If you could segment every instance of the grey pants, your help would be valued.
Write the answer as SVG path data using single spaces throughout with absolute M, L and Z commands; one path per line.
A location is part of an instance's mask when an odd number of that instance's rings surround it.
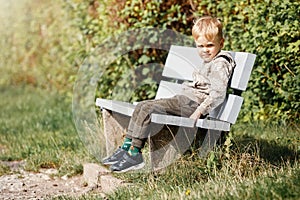
M 163 114 L 170 114 L 179 116 L 188 117 L 194 112 L 199 105 L 198 103 L 194 101 L 183 95 L 176 95 L 175 97 L 169 98 L 153 100 L 148 100 L 140 102 L 136 107 L 129 123 L 128 130 L 126 137 L 132 139 L 132 145 L 137 147 L 142 148 L 147 138 L 152 134 L 156 134 L 158 131 L 150 130 L 151 115 L 152 113 Z

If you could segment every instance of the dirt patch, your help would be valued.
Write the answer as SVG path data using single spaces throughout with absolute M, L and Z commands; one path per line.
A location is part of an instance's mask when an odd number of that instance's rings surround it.
M 23 162 L 1 162 L 0 164 L 5 165 L 10 167 L 12 173 L 0 177 L 0 199 L 6 200 L 13 199 L 46 199 L 52 197 L 62 196 L 75 197 L 79 197 L 85 194 L 89 194 L 94 193 L 103 197 L 106 195 L 102 192 L 100 187 L 89 187 L 85 181 L 83 176 L 77 176 L 69 177 L 65 176 L 61 177 L 56 176 L 58 170 L 54 169 L 42 169 L 37 173 L 30 172 L 23 170 Z

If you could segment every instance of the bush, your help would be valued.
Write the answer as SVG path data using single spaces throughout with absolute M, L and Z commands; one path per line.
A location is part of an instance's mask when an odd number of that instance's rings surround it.
M 23 13 L 27 10 L 35 10 L 34 14 L 28 15 L 18 15 L 22 23 L 11 17 L 1 21 L 4 32 L 0 45 L 2 49 L 7 49 L 1 53 L 1 74 L 7 74 L 1 78 L 0 83 L 29 84 L 44 88 L 56 88 L 63 91 L 70 91 L 75 79 L 75 71 L 86 57 L 108 38 L 129 30 L 147 27 L 156 27 L 162 29 L 171 29 L 190 36 L 194 17 L 205 15 L 212 15 L 220 17 L 223 21 L 226 35 L 225 50 L 244 51 L 257 54 L 257 58 L 247 90 L 243 95 L 245 99 L 240 119 L 244 121 L 263 120 L 298 121 L 299 117 L 300 78 L 299 39 L 299 1 L 291 0 L 284 0 L 264 1 L 258 0 L 242 1 L 234 0 L 229 2 L 224 0 L 209 1 L 205 0 L 199 1 L 193 0 L 189 1 L 177 0 L 168 1 L 140 0 L 115 0 L 111 1 L 97 0 L 72 0 L 60 1 L 56 4 L 27 0 L 22 4 L 5 3 L 17 8 L 15 13 Z M 144 50 L 142 49 L 123 55 L 103 71 L 99 84 L 97 95 L 107 98 L 113 98 L 111 89 L 117 86 L 121 88 L 129 88 L 133 86 L 118 80 L 125 80 L 127 76 L 131 76 L 131 70 L 143 65 L 144 67 L 137 76 L 139 81 L 145 82 L 131 96 L 131 101 L 154 98 L 157 86 L 154 80 L 160 73 L 162 67 L 159 65 L 147 70 L 147 64 L 152 63 L 163 64 L 167 53 L 150 49 Z M 153 36 L 152 43 L 160 43 L 158 39 Z M 118 96 L 123 96 L 122 90 L 115 90 L 120 92 Z M 0 17 L 4 16 L 2 11 Z
M 25 0 L 20 2 L 8 1 L 2 4 L 1 9 L 3 9 L 0 16 L 1 20 L 1 33 L 0 46 L 3 50 L 0 55 L 1 73 L 2 74 L 0 84 L 15 85 L 31 85 L 42 89 L 70 92 L 73 82 L 70 81 L 74 76 L 77 70 L 76 63 L 72 62 L 72 54 L 77 43 L 77 38 L 74 37 L 75 29 L 70 26 L 69 19 L 66 13 L 62 8 L 63 4 L 60 0 L 56 3 L 34 0 Z
M 119 20 L 115 20 L 115 27 L 120 27 L 124 30 L 132 28 L 139 28 L 149 26 L 174 29 L 188 35 L 192 24 L 193 17 L 204 15 L 212 15 L 221 17 L 225 26 L 226 38 L 225 49 L 229 50 L 250 52 L 258 55 L 248 88 L 244 94 L 245 100 L 241 116 L 241 120 L 245 121 L 260 120 L 281 120 L 283 121 L 299 119 L 299 95 L 300 91 L 299 62 L 299 33 L 298 29 L 299 25 L 299 1 L 239 1 L 235 0 L 230 2 L 222 0 L 212 2 L 210 1 L 202 1 L 199 3 L 196 1 L 185 2 L 179 1 L 139 1 L 123 1 L 119 2 Z M 163 58 L 159 58 L 163 63 Z
M 205 1 L 201 1 L 201 5 L 208 5 L 206 9 L 201 12 L 204 14 L 211 14 L 223 17 L 226 28 L 227 38 L 226 49 L 231 49 L 235 51 L 245 51 L 257 54 L 257 58 L 248 88 L 244 94 L 245 100 L 242 112 L 242 121 L 261 120 L 295 120 L 299 119 L 299 108 L 300 80 L 299 73 L 300 69 L 299 52 L 299 9 L 300 1 L 232 1 L 228 3 L 224 1 L 218 1 L 216 6 L 211 5 Z

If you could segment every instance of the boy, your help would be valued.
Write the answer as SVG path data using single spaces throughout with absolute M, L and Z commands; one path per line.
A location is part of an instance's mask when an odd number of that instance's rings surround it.
M 193 82 L 183 84 L 183 93 L 170 98 L 144 101 L 139 103 L 136 107 L 130 120 L 127 133 L 123 145 L 114 152 L 113 155 L 103 160 L 103 164 L 110 165 L 111 171 L 120 172 L 125 172 L 131 170 L 136 170 L 141 168 L 145 165 L 141 151 L 147 138 L 150 134 L 149 126 L 152 113 L 166 113 L 190 118 L 196 121 L 203 115 L 207 114 L 213 109 L 223 102 L 226 94 L 228 82 L 235 66 L 235 63 L 229 53 L 221 52 L 224 42 L 222 31 L 222 24 L 217 18 L 211 17 L 202 17 L 196 21 L 192 29 L 192 34 L 199 52 L 199 56 L 203 59 L 204 63 L 200 69 L 196 69 L 193 73 Z

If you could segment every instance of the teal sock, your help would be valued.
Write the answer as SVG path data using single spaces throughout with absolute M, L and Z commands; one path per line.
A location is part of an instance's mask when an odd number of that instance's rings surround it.
M 122 146 L 120 147 L 126 151 L 128 151 L 130 148 L 132 141 L 133 140 L 125 137 L 125 139 Z
M 140 148 L 133 146 L 131 146 L 129 150 L 128 149 L 128 153 L 132 156 L 136 156 L 140 151 Z

